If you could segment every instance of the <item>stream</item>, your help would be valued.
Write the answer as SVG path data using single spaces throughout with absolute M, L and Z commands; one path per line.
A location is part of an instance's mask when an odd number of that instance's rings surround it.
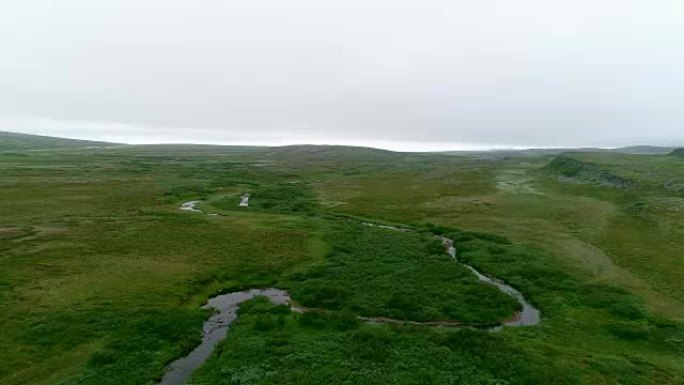
M 272 303 L 277 305 L 290 304 L 290 298 L 286 291 L 270 288 L 261 290 L 255 289 L 218 295 L 209 299 L 203 309 L 213 308 L 216 312 L 204 323 L 202 343 L 186 356 L 174 361 L 166 367 L 166 371 L 159 384 L 164 385 L 184 385 L 194 371 L 206 361 L 212 352 L 216 344 L 226 338 L 230 324 L 237 319 L 237 311 L 240 304 L 257 296 L 264 296 L 270 299 Z
M 515 317 L 502 323 L 505 326 L 531 326 L 539 323 L 541 316 L 540 311 L 527 301 L 523 295 L 517 290 L 501 280 L 483 274 L 471 266 L 459 261 L 462 264 L 475 274 L 479 280 L 495 286 L 501 291 L 514 297 L 521 305 L 522 309 Z M 456 254 L 456 250 L 453 239 L 442 236 L 438 236 L 448 253 L 454 260 L 458 261 Z
M 512 296 L 518 301 L 522 308 L 521 312 L 517 313 L 513 318 L 501 323 L 504 326 L 530 326 L 538 324 L 540 321 L 541 315 L 540 311 L 536 308 L 517 290 L 499 279 L 485 275 L 480 272 L 473 267 L 457 260 L 457 252 L 453 239 L 438 235 L 437 237 L 441 242 L 448 254 L 456 261 L 468 268 L 481 281 L 494 286 L 504 293 Z M 403 232 L 415 232 L 416 230 L 412 229 L 378 224 L 360 221 L 363 225 Z M 490 329 L 498 330 L 501 326 L 497 326 Z
M 201 308 L 206 309 L 214 308 L 215 312 L 204 324 L 203 329 L 204 333 L 201 344 L 186 356 L 174 361 L 168 365 L 159 385 L 184 385 L 194 371 L 198 368 L 207 360 L 217 343 L 225 339 L 231 323 L 237 319 L 237 311 L 240 304 L 257 296 L 265 296 L 273 303 L 277 305 L 290 305 L 291 311 L 301 313 L 312 309 L 291 306 L 291 299 L 287 291 L 273 288 L 254 289 L 218 295 L 209 299 L 207 303 Z M 522 293 L 501 280 L 483 274 L 468 264 L 458 261 L 457 256 L 457 250 L 452 239 L 440 235 L 436 236 L 442 243 L 447 253 L 455 260 L 467 267 L 481 281 L 497 287 L 500 291 L 514 297 L 522 307 L 522 311 L 510 319 L 488 329 L 494 331 L 500 330 L 504 326 L 514 327 L 529 326 L 539 324 L 541 315 L 540 311 L 530 304 Z M 413 322 L 379 317 L 359 317 L 360 320 L 371 323 L 406 323 L 430 326 L 463 327 L 470 327 L 479 325 L 466 324 L 455 321 Z M 354 220 L 364 225 L 402 232 L 413 232 L 417 230 Z M 189 201 L 183 203 L 179 208 L 184 211 L 203 212 L 196 207 L 202 201 Z

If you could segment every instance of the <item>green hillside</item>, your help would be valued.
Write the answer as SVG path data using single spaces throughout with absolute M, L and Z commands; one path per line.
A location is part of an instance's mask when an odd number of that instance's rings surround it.
M 71 139 L 17 133 L 0 131 L 0 151 L 19 151 L 28 150 L 51 149 L 73 148 L 94 147 L 104 147 L 113 145 L 113 143 L 106 142 Z
M 568 156 L 560 156 L 556 157 L 547 165 L 542 169 L 544 173 L 556 176 L 567 181 L 571 181 L 591 183 L 607 186 L 622 188 L 629 188 L 633 183 L 629 180 L 623 177 L 617 176 L 599 165 L 584 161 Z
M 676 157 L 679 157 L 684 158 L 684 148 L 679 148 L 674 150 L 669 154 Z

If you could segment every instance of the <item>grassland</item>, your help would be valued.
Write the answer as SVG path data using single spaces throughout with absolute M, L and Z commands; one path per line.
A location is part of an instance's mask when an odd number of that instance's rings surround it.
M 684 380 L 684 266 L 680 260 L 684 244 L 684 163 L 678 156 L 599 153 L 510 156 L 479 155 L 465 156 L 402 154 L 367 149 L 301 146 L 275 149 L 208 146 L 151 146 L 91 149 L 75 147 L 42 151 L 18 149 L 0 154 L 0 377 L 2 384 L 153 384 L 166 363 L 190 350 L 200 339 L 201 324 L 208 314 L 198 307 L 214 293 L 242 288 L 274 286 L 290 290 L 296 302 L 328 310 L 319 314 L 294 314 L 258 299 L 244 305 L 228 338 L 191 381 L 196 384 L 318 384 L 322 383 L 481 384 L 678 384 Z M 460 259 L 519 288 L 544 314 L 539 326 L 494 332 L 399 325 L 366 325 L 355 319 L 357 315 L 394 317 L 408 320 L 453 319 L 465 321 L 501 320 L 516 311 L 516 302 L 474 279 L 462 266 L 449 260 L 430 233 L 445 233 L 455 239 Z M 358 225 L 337 215 L 416 227 L 421 233 L 399 233 Z M 203 199 L 202 210 L 215 216 L 177 210 L 181 201 Z M 251 207 L 238 208 L 239 196 L 252 193 Z

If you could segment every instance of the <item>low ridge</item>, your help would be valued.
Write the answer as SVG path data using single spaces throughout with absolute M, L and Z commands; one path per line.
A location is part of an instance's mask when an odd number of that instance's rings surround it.
M 555 176 L 563 180 L 590 183 L 611 187 L 624 188 L 632 188 L 633 182 L 626 178 L 614 174 L 596 164 L 579 160 L 568 156 L 561 155 L 556 157 L 540 170 L 545 174 Z
M 0 151 L 18 151 L 27 150 L 80 148 L 89 147 L 105 147 L 114 145 L 117 143 L 73 139 L 36 135 L 0 131 Z

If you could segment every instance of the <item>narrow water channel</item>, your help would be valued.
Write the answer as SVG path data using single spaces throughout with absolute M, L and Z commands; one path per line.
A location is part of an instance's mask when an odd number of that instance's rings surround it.
M 230 324 L 237 319 L 237 311 L 240 304 L 257 296 L 264 296 L 270 299 L 272 303 L 280 305 L 292 303 L 288 292 L 279 289 L 269 288 L 267 289 L 255 289 L 219 295 L 211 298 L 203 308 L 212 308 L 216 311 L 204 324 L 204 333 L 202 343 L 186 356 L 179 359 L 168 365 L 160 385 L 180 385 L 185 384 L 195 370 L 201 366 L 208 358 L 216 345 L 226 337 Z M 450 256 L 473 272 L 479 280 L 495 286 L 501 291 L 514 297 L 521 305 L 522 311 L 510 320 L 504 322 L 500 325 L 514 327 L 537 325 L 540 321 L 540 311 L 530 304 L 521 293 L 501 280 L 484 275 L 471 266 L 457 260 L 457 250 L 452 239 L 442 236 L 437 236 Z M 408 322 L 415 324 L 438 326 L 465 327 L 473 326 L 457 322 L 437 321 L 435 322 Z M 363 225 L 403 232 L 414 232 L 417 230 L 384 225 L 360 221 Z M 364 321 L 374 323 L 405 323 L 405 321 L 384 318 L 364 317 L 358 317 Z M 180 209 L 186 211 L 203 212 L 196 207 L 202 201 L 189 201 L 182 204 Z M 292 311 L 302 313 L 312 309 L 290 307 Z M 503 326 L 493 326 L 490 330 L 499 330 Z
M 512 296 L 518 301 L 522 308 L 521 312 L 517 314 L 513 318 L 502 323 L 505 326 L 530 326 L 538 324 L 541 318 L 541 314 L 539 310 L 532 305 L 523 295 L 523 294 L 503 281 L 499 279 L 485 275 L 480 272 L 473 267 L 457 259 L 457 250 L 454 243 L 454 240 L 440 235 L 437 238 L 441 241 L 447 252 L 454 260 L 462 264 L 475 274 L 476 277 L 481 281 L 494 286 L 504 293 Z M 361 221 L 363 225 L 403 232 L 415 232 L 416 230 L 412 229 L 371 223 Z M 491 329 L 497 330 L 501 327 L 497 326 Z
M 474 273 L 479 280 L 495 286 L 501 291 L 512 296 L 518 301 L 522 308 L 521 312 L 517 314 L 514 318 L 503 323 L 504 326 L 529 326 L 538 324 L 540 322 L 541 314 L 539 310 L 529 303 L 525 297 L 517 290 L 499 279 L 484 275 L 473 267 L 469 265 L 459 261 L 462 264 Z M 450 256 L 458 261 L 456 253 L 457 252 L 452 239 L 442 236 L 438 236 Z
M 290 303 L 290 297 L 286 291 L 271 288 L 261 290 L 255 289 L 218 295 L 210 299 L 202 309 L 215 309 L 215 313 L 204 323 L 202 342 L 189 354 L 169 364 L 163 377 L 159 383 L 161 385 L 184 385 L 194 371 L 202 365 L 208 358 L 217 344 L 226 338 L 229 327 L 237 318 L 237 311 L 240 304 L 257 296 L 264 296 L 269 298 L 273 304 L 281 305 Z

